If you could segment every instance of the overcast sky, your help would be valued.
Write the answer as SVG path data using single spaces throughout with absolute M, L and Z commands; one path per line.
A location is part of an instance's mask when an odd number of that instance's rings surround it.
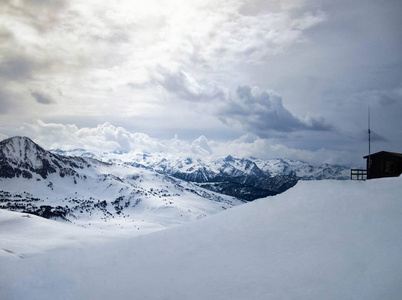
M 364 164 L 363 156 L 368 154 L 367 131 L 367 110 L 371 108 L 372 151 L 402 151 L 402 0 L 309 1 L 247 0 L 113 0 L 2 0 L 0 4 L 0 139 L 22 134 L 28 136 L 47 149 L 80 147 L 107 150 L 191 153 L 211 155 L 255 156 L 261 158 L 283 157 L 317 163 L 325 162 L 360 166 Z

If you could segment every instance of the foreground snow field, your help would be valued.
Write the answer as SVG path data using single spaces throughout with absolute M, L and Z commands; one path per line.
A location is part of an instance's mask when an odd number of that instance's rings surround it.
M 244 299 L 402 299 L 402 178 L 390 178 L 363 182 L 353 181 L 301 181 L 293 188 L 282 194 L 254 201 L 195 222 L 170 229 L 130 238 L 123 230 L 105 233 L 13 212 L 0 210 L 0 299 Z

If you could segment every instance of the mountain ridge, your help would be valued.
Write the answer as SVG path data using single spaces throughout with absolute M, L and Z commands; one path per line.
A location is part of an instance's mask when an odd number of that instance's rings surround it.
M 174 177 L 195 183 L 201 186 L 211 190 L 237 197 L 250 201 L 258 198 L 275 195 L 281 193 L 294 186 L 298 180 L 312 180 L 333 179 L 342 180 L 349 179 L 350 170 L 346 167 L 326 164 L 317 167 L 300 161 L 296 161 L 281 159 L 264 160 L 253 158 L 236 158 L 232 156 L 228 156 L 223 158 L 194 159 L 189 157 L 182 158 L 172 157 L 167 159 L 166 157 L 154 157 L 151 155 L 143 155 L 139 154 L 131 159 L 135 162 L 125 162 L 129 165 L 141 166 L 145 168 L 153 170 L 162 174 L 168 174 Z
M 96 157 L 103 161 L 118 162 L 155 171 L 161 174 L 167 174 L 176 178 L 192 182 L 210 190 L 251 201 L 263 197 L 275 195 L 281 193 L 295 185 L 298 180 L 316 180 L 329 179 L 344 180 L 350 178 L 350 168 L 338 165 L 323 164 L 316 166 L 300 161 L 295 161 L 288 159 L 271 159 L 265 160 L 252 157 L 246 158 L 237 158 L 233 156 L 220 157 L 208 156 L 204 157 L 178 156 L 157 153 L 153 154 L 145 153 L 125 153 L 107 152 L 95 154 L 84 149 L 64 150 L 56 149 L 57 153 L 72 153 L 86 157 Z
M 237 158 L 231 155 L 225 157 L 215 156 L 207 156 L 203 157 L 197 156 L 192 157 L 187 155 L 175 155 L 156 153 L 135 153 L 133 154 L 127 153 L 104 152 L 96 154 L 85 149 L 74 149 L 70 150 L 52 149 L 51 152 L 67 155 L 72 155 L 82 157 L 94 157 L 103 161 L 117 161 L 123 163 L 129 163 L 163 172 L 169 172 L 171 173 L 180 171 L 190 173 L 183 169 L 187 167 L 197 171 L 202 178 L 204 170 L 210 170 L 219 174 L 218 165 L 229 164 L 236 161 L 256 165 L 265 176 L 287 175 L 292 171 L 296 172 L 296 176 L 303 180 L 329 179 L 344 180 L 350 178 L 350 168 L 346 166 L 335 164 L 324 163 L 320 165 L 314 165 L 303 161 L 293 160 L 285 158 L 262 159 L 253 157 L 243 157 Z

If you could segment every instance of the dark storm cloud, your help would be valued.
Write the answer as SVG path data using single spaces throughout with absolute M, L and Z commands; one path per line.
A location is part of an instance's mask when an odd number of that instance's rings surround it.
M 55 102 L 52 98 L 52 97 L 42 92 L 34 91 L 36 92 L 32 92 L 31 94 L 35 99 L 38 103 L 45 104 L 51 104 Z
M 308 123 L 299 119 L 283 106 L 282 100 L 280 96 L 272 92 L 266 91 L 262 91 L 257 88 L 252 88 L 248 86 L 239 86 L 236 92 L 236 96 L 231 99 L 226 104 L 219 112 L 220 119 L 226 123 L 236 122 L 246 129 L 256 134 L 261 137 L 266 137 L 274 133 L 283 133 L 299 131 L 326 131 L 332 128 L 322 120 L 311 118 Z

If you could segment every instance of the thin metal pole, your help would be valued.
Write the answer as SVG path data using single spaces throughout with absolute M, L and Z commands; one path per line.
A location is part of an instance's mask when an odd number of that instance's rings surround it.
M 368 106 L 368 135 L 369 145 L 368 166 L 368 175 L 370 179 L 371 177 L 371 138 L 370 121 L 370 106 Z

